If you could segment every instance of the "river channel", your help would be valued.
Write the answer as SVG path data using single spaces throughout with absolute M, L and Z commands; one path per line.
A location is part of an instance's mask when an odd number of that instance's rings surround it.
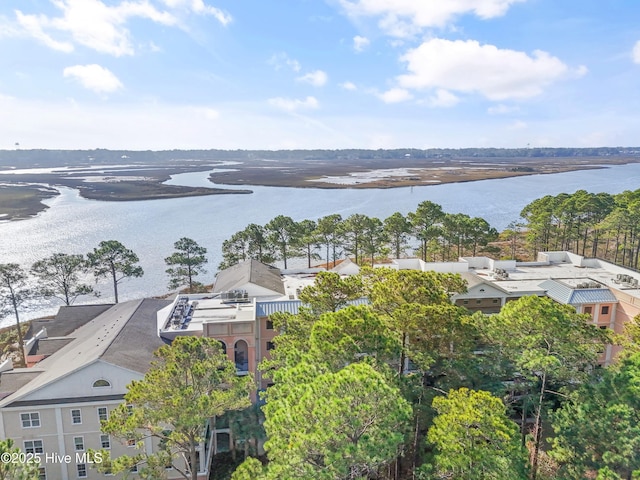
M 640 188 L 640 163 L 549 175 L 537 175 L 462 183 L 388 189 L 338 189 L 292 188 L 250 186 L 254 193 L 249 195 L 226 195 L 128 202 L 106 202 L 83 199 L 74 189 L 61 188 L 59 196 L 45 201 L 50 208 L 33 218 L 20 221 L 0 223 L 0 263 L 16 262 L 27 268 L 35 261 L 57 252 L 70 253 L 88 253 L 102 240 L 116 239 L 137 253 L 145 273 L 142 278 L 122 281 L 119 297 L 123 300 L 166 293 L 167 281 L 164 260 L 173 250 L 173 243 L 181 237 L 190 237 L 208 249 L 208 273 L 201 281 L 212 283 L 221 257 L 220 250 L 223 241 L 250 223 L 264 224 L 277 215 L 287 215 L 298 221 L 337 213 L 345 217 L 357 212 L 384 219 L 396 211 L 405 214 L 414 210 L 420 201 L 429 200 L 442 205 L 445 211 L 483 217 L 499 231 L 518 218 L 523 207 L 535 199 L 548 194 L 571 193 L 579 189 L 595 192 L 617 193 Z M 194 186 L 214 186 L 207 180 L 208 172 L 175 175 L 169 183 Z M 25 318 L 56 312 L 56 305 L 33 303 L 25 314 Z M 101 299 L 84 298 L 81 302 L 111 301 L 111 293 L 104 284 Z

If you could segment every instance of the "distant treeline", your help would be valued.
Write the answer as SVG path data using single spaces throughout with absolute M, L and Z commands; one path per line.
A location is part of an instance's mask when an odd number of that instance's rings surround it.
M 93 163 L 147 163 L 170 162 L 177 160 L 211 161 L 265 159 L 292 160 L 373 159 L 432 158 L 546 158 L 640 156 L 640 147 L 557 148 L 521 148 L 513 149 L 491 148 L 435 149 L 353 149 L 275 150 L 175 150 L 153 151 L 110 150 L 106 149 L 78 150 L 18 149 L 14 150 L 0 150 L 0 167 L 19 165 L 57 166 Z

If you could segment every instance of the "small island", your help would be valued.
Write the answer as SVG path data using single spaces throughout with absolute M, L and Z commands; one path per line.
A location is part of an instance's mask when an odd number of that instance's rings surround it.
M 138 151 L 90 150 L 0 150 L 0 221 L 28 218 L 47 208 L 41 201 L 57 194 L 56 186 L 77 189 L 83 198 L 104 201 L 133 201 L 227 194 L 251 194 L 251 189 L 221 189 L 220 185 L 340 189 L 390 188 L 433 185 L 602 168 L 640 161 L 640 148 L 597 148 L 468 149 L 318 150 L 255 151 L 243 150 Z M 209 171 L 212 187 L 195 187 L 166 184 L 176 174 Z

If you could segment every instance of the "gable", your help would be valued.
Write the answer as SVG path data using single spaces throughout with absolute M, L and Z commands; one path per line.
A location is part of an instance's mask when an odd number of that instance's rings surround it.
M 133 380 L 144 378 L 142 374 L 99 360 L 97 360 L 49 383 L 29 392 L 29 383 L 19 390 L 17 400 L 21 403 L 26 403 L 34 401 L 49 401 L 54 404 L 57 399 L 96 397 L 122 395 L 126 393 L 128 384 Z M 94 383 L 101 379 L 109 381 L 110 386 L 104 387 L 93 387 Z

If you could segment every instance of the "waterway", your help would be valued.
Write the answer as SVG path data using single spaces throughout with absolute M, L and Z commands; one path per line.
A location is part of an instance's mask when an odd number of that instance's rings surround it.
M 27 268 L 35 261 L 57 252 L 70 253 L 88 253 L 103 240 L 117 240 L 137 253 L 145 273 L 142 278 L 123 280 L 119 291 L 121 300 L 161 294 L 168 290 L 164 259 L 173 252 L 173 243 L 181 237 L 190 237 L 208 249 L 208 273 L 200 280 L 212 284 L 221 257 L 220 250 L 223 241 L 250 223 L 264 224 L 279 214 L 290 216 L 295 220 L 314 219 L 336 213 L 346 217 L 354 213 L 361 213 L 383 219 L 397 211 L 405 214 L 414 210 L 420 201 L 429 200 L 442 205 L 445 211 L 483 217 L 499 231 L 518 218 L 522 208 L 535 199 L 548 194 L 571 193 L 579 189 L 595 192 L 617 193 L 640 188 L 640 164 L 628 164 L 603 169 L 452 184 L 386 189 L 331 189 L 264 187 L 221 187 L 228 188 L 250 188 L 254 193 L 250 195 L 218 195 L 199 197 L 128 202 L 107 202 L 83 199 L 74 189 L 61 188 L 59 196 L 45 201 L 50 208 L 33 218 L 20 221 L 0 223 L 0 263 L 16 262 Z M 208 171 L 175 175 L 168 183 L 195 186 L 213 186 L 208 180 Z M 24 318 L 53 313 L 58 309 L 53 303 L 31 303 Z M 112 295 L 106 284 L 99 286 L 102 293 L 101 299 L 84 298 L 81 302 L 111 301 Z

